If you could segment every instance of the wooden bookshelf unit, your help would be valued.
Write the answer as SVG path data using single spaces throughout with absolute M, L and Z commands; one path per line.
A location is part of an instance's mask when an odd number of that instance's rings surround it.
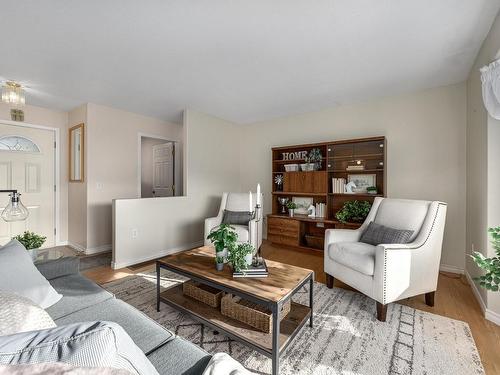
M 309 250 L 323 250 L 325 230 L 331 228 L 345 228 L 352 229 L 360 227 L 360 223 L 342 223 L 336 219 L 336 214 L 342 207 L 346 201 L 355 200 L 360 200 L 372 202 L 376 196 L 386 196 L 386 137 L 372 137 L 370 138 L 356 139 L 279 147 L 272 148 L 272 213 L 268 215 L 267 235 L 270 241 L 277 244 L 302 248 Z M 281 197 L 285 197 L 292 201 L 293 197 L 303 197 L 312 198 L 313 204 L 322 203 L 326 205 L 325 216 L 321 218 L 311 218 L 306 215 L 296 214 L 292 217 L 288 216 L 288 210 L 283 214 L 281 204 L 277 201 Z M 373 175 L 376 182 L 377 194 L 371 194 L 364 192 L 352 194 L 333 192 L 332 178 L 344 178 L 347 183 L 349 175 Z M 300 171 L 300 164 L 306 163 L 303 156 L 308 155 L 313 148 L 321 151 L 322 158 L 320 167 L 313 171 Z M 299 164 L 299 171 L 287 172 L 284 167 L 288 164 Z M 283 175 L 283 183 L 280 191 L 274 180 L 277 175 Z M 364 168 L 355 171 L 350 168 Z

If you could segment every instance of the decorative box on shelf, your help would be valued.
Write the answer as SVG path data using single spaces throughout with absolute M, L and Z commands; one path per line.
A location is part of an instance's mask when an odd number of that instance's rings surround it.
M 262 306 L 240 298 L 231 294 L 226 294 L 221 301 L 221 311 L 222 315 L 238 320 L 259 330 L 267 333 L 271 332 L 272 326 L 272 315 L 271 311 Z M 291 307 L 290 299 L 283 304 L 280 314 L 281 321 L 290 311 Z

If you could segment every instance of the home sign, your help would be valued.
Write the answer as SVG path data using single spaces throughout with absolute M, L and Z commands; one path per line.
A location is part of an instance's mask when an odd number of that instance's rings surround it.
M 282 153 L 283 160 L 290 160 L 288 161 L 297 160 L 302 160 L 306 158 L 308 153 L 307 151 L 298 151 L 296 152 L 286 152 Z

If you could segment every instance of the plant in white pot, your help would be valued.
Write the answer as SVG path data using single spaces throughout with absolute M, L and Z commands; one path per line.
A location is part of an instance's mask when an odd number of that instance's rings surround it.
M 26 231 L 22 234 L 18 235 L 12 238 L 19 241 L 29 252 L 33 259 L 36 259 L 38 255 L 38 249 L 45 243 L 46 237 L 35 233 L 30 231 Z
M 244 272 L 252 263 L 253 252 L 255 248 L 249 243 L 239 243 L 228 255 L 228 260 L 232 267 L 234 272 Z
M 211 241 L 215 248 L 216 253 L 216 257 L 221 257 L 226 261 L 229 253 L 236 247 L 236 243 L 238 236 L 235 230 L 231 225 L 227 224 L 221 224 L 212 231 L 206 238 Z
M 289 202 L 288 202 L 286 206 L 287 206 L 289 215 L 291 217 L 295 216 L 294 215 L 294 211 L 297 207 L 297 204 L 295 202 L 291 201 Z

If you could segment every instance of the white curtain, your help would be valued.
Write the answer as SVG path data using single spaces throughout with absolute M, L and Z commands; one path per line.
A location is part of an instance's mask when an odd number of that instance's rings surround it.
M 500 59 L 480 69 L 481 75 L 482 87 L 482 91 L 484 104 L 489 114 L 494 118 L 500 120 Z

